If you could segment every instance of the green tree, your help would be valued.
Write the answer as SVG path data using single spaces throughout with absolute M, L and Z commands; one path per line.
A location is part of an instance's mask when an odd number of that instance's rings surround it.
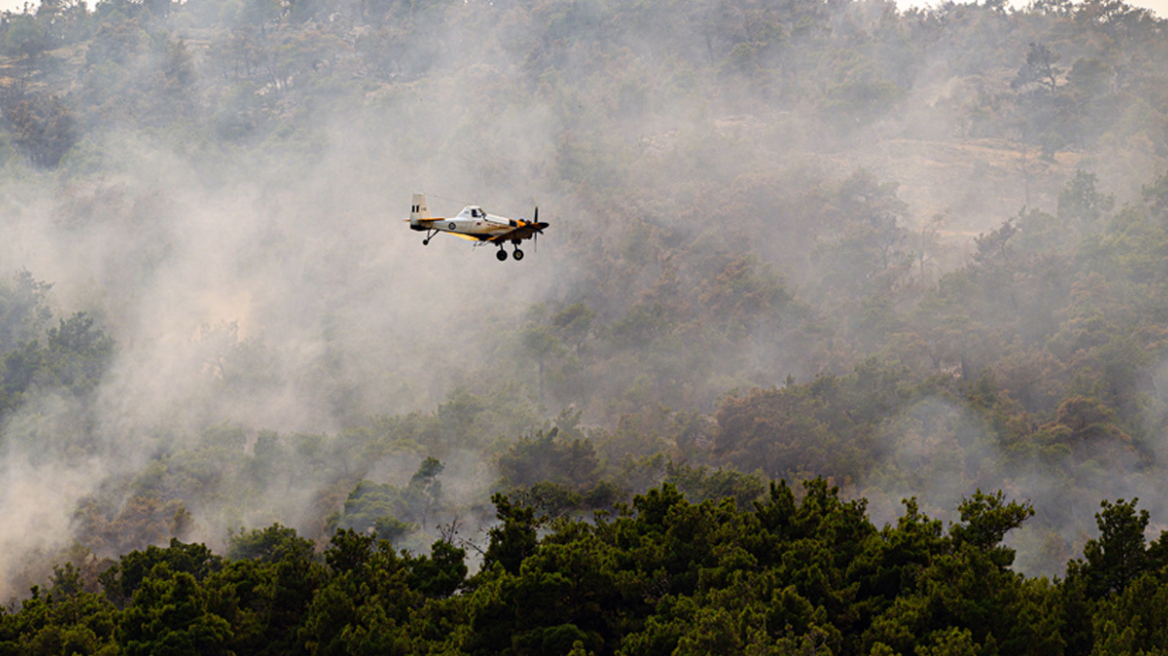
M 1019 87 L 1036 82 L 1049 94 L 1054 94 L 1058 87 L 1059 76 L 1064 72 L 1056 64 L 1060 57 L 1050 49 L 1046 43 L 1040 42 L 1030 42 L 1024 65 L 1020 67 L 1012 83 L 1013 87 Z
M 226 646 L 231 637 L 230 626 L 226 620 L 208 611 L 206 595 L 193 575 L 184 571 L 173 572 L 166 563 L 161 563 L 155 566 L 135 591 L 118 631 L 118 641 L 128 656 L 163 654 L 199 656 L 230 653 Z
M 1105 597 L 1114 593 L 1122 592 L 1145 571 L 1147 560 L 1145 544 L 1145 534 L 1150 518 L 1148 510 L 1135 511 L 1139 498 L 1134 498 L 1129 502 L 1120 499 L 1113 503 L 1105 500 L 1101 502 L 1101 512 L 1094 514 L 1100 535 L 1084 544 L 1083 553 L 1086 562 L 1081 572 L 1087 579 L 1090 593 L 1096 597 Z
M 16 15 L 8 14 L 5 18 L 3 37 L 4 50 L 9 54 L 23 56 L 26 61 L 26 67 L 30 70 L 35 69 L 39 57 L 53 46 L 51 38 L 46 26 L 49 20 L 39 19 L 34 15 L 25 13 Z
M 511 445 L 498 459 L 498 467 L 504 485 L 508 487 L 531 486 L 541 482 L 549 482 L 561 485 L 578 492 L 582 492 L 596 484 L 599 478 L 599 464 L 593 445 L 586 439 L 563 440 L 559 436 L 559 428 L 553 427 L 549 432 L 538 431 L 534 437 L 522 437 Z
M 488 547 L 484 555 L 482 569 L 487 572 L 496 562 L 508 572 L 516 575 L 523 560 L 535 552 L 538 542 L 536 531 L 537 523 L 533 508 L 513 505 L 509 498 L 502 494 L 494 494 L 491 499 L 496 508 L 496 516 L 501 523 L 488 530 L 489 540 Z
M 1081 230 L 1089 229 L 1100 221 L 1114 206 L 1114 195 L 1101 193 L 1097 188 L 1097 175 L 1078 169 L 1072 178 L 1058 194 L 1058 215 L 1060 219 L 1077 227 Z
M 1104 600 L 1092 616 L 1095 645 L 1092 653 L 1101 656 L 1117 656 L 1121 654 L 1160 654 L 1168 652 L 1168 584 L 1148 572 L 1129 582 L 1125 589 Z
M 314 545 L 312 541 L 298 536 L 296 530 L 277 523 L 267 528 L 230 533 L 226 558 L 230 560 L 252 559 L 268 563 L 275 563 L 289 558 L 298 559 L 311 559 L 314 551 Z
M 2 116 L 12 129 L 13 142 L 34 166 L 50 169 L 56 168 L 66 153 L 77 143 L 79 136 L 73 112 L 58 96 L 27 96 L 16 101 L 5 103 L 2 109 Z
M 949 535 L 957 544 L 967 544 L 984 552 L 991 554 L 991 558 L 1002 568 L 1008 567 L 1013 563 L 1014 553 L 1012 549 L 1000 546 L 1001 541 L 1008 532 L 1021 526 L 1024 521 L 1035 514 L 1033 506 L 1029 504 L 1020 504 L 1013 501 L 1005 504 L 1003 492 L 999 490 L 995 495 L 983 494 L 979 488 L 972 497 L 963 500 L 958 509 L 963 523 L 950 528 Z
M 122 557 L 116 565 L 103 572 L 100 579 L 106 596 L 117 605 L 130 600 L 141 585 L 159 565 L 164 565 L 163 578 L 170 578 L 178 574 L 190 575 L 194 581 L 202 581 L 207 575 L 222 568 L 222 557 L 213 554 L 204 544 L 185 544 L 173 538 L 168 547 L 163 548 L 152 545 L 141 551 L 134 551 Z
M 448 540 L 438 540 L 432 544 L 430 557 L 420 556 L 411 561 L 408 581 L 411 588 L 431 597 L 448 597 L 456 592 L 462 584 L 468 571 L 465 562 L 466 550 L 456 547 Z

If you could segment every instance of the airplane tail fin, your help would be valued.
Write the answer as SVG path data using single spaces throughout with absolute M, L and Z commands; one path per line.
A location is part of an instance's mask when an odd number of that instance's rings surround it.
M 426 201 L 425 194 L 415 193 L 413 196 L 410 215 L 410 220 L 411 226 L 419 226 L 421 219 L 430 219 L 431 215 Z

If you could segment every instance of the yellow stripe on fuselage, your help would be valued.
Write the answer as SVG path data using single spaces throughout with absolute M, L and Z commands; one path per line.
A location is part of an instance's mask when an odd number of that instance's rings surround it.
M 473 235 L 455 232 L 447 231 L 442 231 L 442 234 L 445 234 L 463 239 L 471 241 L 481 241 L 479 238 Z

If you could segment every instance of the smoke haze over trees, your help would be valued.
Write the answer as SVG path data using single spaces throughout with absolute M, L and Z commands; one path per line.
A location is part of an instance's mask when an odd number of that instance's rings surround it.
M 1165 458 L 1168 457 L 1168 36 L 1151 13 L 1119 2 L 1036 2 L 1023 10 L 994 2 L 899 11 L 891 2 L 266 0 L 48 2 L 0 15 L 0 578 L 3 597 L 23 596 L 63 562 L 120 608 L 136 596 L 203 595 L 208 573 L 168 560 L 170 572 L 138 588 L 149 568 L 126 584 L 130 553 L 153 554 L 148 547 L 209 551 L 181 557 L 213 563 L 212 551 L 240 561 L 275 541 L 307 587 L 348 586 L 327 581 L 313 556 L 341 531 L 366 559 L 375 535 L 420 555 L 457 524 L 475 548 L 471 568 L 496 563 L 509 573 L 536 546 L 512 535 L 498 547 L 510 522 L 572 520 L 666 483 L 691 503 L 728 497 L 747 512 L 774 480 L 830 479 L 845 499 L 867 499 L 868 530 L 938 520 L 967 521 L 961 501 L 993 489 L 1019 500 L 1035 515 L 1006 532 L 944 538 L 979 549 L 984 565 L 1063 577 L 1096 599 L 1138 583 L 1160 561 L 1154 551 L 1136 572 L 1109 563 L 1102 514 L 1150 533 L 1166 525 Z M 497 214 L 526 217 L 536 203 L 550 226 L 536 254 L 504 264 L 456 239 L 424 247 L 402 224 L 411 192 L 426 191 L 436 215 L 476 202 Z M 449 550 L 408 562 L 412 593 L 447 597 L 463 579 Z M 861 650 L 840 618 L 795 613 L 836 649 Z M 136 644 L 150 605 L 122 618 L 122 648 Z M 930 645 L 985 644 L 969 624 Z M 330 577 L 369 563 L 328 562 Z M 693 619 L 679 604 L 662 629 Z M 210 619 L 205 636 L 239 633 Z

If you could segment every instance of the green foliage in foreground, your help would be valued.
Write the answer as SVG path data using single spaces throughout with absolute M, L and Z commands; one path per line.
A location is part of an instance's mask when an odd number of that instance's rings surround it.
M 1070 562 L 1065 580 L 1031 579 L 1010 570 L 1015 553 L 1001 541 L 1035 512 L 1030 506 L 978 491 L 959 505 L 961 521 L 946 530 L 909 499 L 897 524 L 878 528 L 866 517 L 866 500 L 846 501 L 823 478 L 806 482 L 800 499 L 785 482 L 772 483 L 765 499 L 741 510 L 732 497 L 692 504 L 671 484 L 650 490 L 614 516 L 600 512 L 590 521 L 561 518 L 548 523 L 501 494 L 495 497 L 499 522 L 492 530 L 480 572 L 468 577 L 465 549 L 446 539 L 433 543 L 429 556 L 400 551 L 370 534 L 339 528 L 322 554 L 282 525 L 234 535 L 227 560 L 200 546 L 177 542 L 128 554 L 100 577 L 105 592 L 88 592 L 77 569 L 60 567 L 48 593 L 35 588 L 19 609 L 0 616 L 0 653 L 43 654 L 663 654 L 785 653 L 810 651 L 832 654 L 1079 654 L 1158 653 L 1168 647 L 1164 610 L 1168 596 L 1168 538 L 1145 544 L 1148 513 L 1136 510 L 1136 501 L 1105 502 L 1096 518 L 1101 536 L 1087 542 L 1084 560 Z

